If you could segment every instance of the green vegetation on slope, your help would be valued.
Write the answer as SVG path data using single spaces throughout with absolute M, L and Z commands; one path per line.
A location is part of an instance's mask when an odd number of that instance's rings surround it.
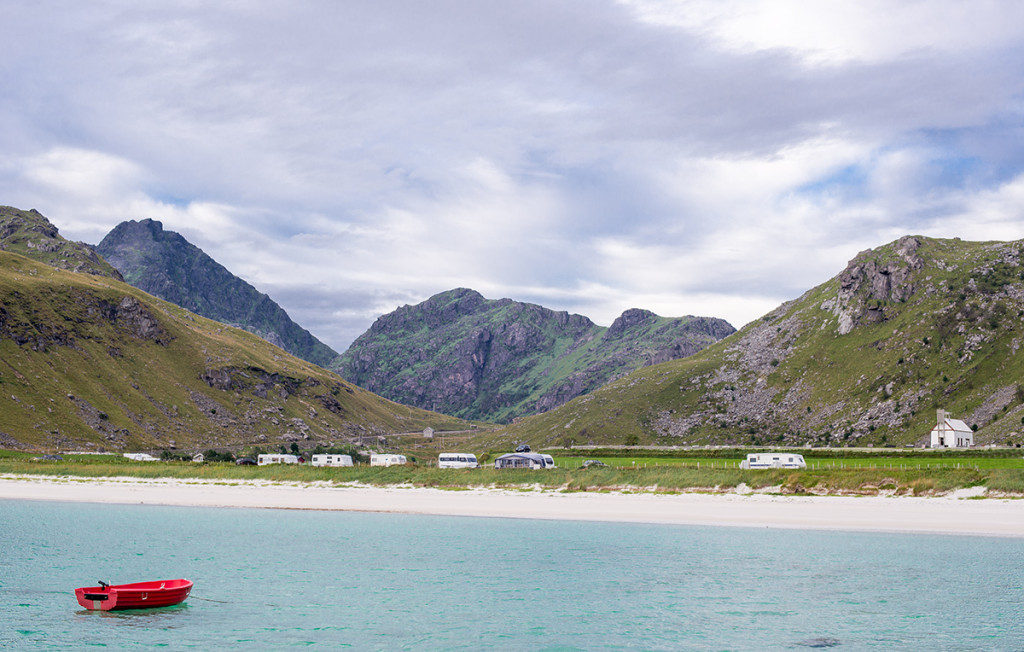
M 977 427 L 976 443 L 1020 444 L 1024 427 L 1024 331 L 1024 269 L 1021 265 L 1023 242 L 983 243 L 905 237 L 889 245 L 859 254 L 843 273 L 694 356 L 641 369 L 559 409 L 508 426 L 505 436 L 543 446 L 591 443 L 697 445 L 899 445 L 923 443 L 934 424 L 938 407 Z

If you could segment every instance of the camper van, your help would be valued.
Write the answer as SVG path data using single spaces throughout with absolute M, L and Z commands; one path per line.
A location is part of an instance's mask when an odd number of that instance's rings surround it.
M 314 454 L 311 459 L 312 466 L 323 467 L 323 466 L 334 467 L 353 467 L 353 461 L 351 455 L 335 454 Z
M 441 453 L 438 458 L 438 468 L 479 468 L 478 460 L 474 454 L 460 453 Z
M 394 465 L 403 465 L 407 463 L 407 459 L 404 455 L 394 454 L 371 454 L 370 466 L 379 466 L 388 467 Z
M 740 469 L 763 469 L 778 468 L 801 469 L 806 468 L 806 464 L 802 455 L 789 453 L 753 453 L 747 455 L 746 459 L 740 462 Z
M 298 464 L 299 460 L 298 456 L 289 454 L 262 454 L 258 456 L 257 464 L 261 466 L 272 464 Z

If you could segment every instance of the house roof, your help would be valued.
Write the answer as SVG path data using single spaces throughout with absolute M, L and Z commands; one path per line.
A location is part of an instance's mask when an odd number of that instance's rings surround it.
M 946 418 L 945 423 L 946 429 L 956 432 L 969 433 L 973 433 L 973 430 L 963 421 L 958 419 Z M 933 431 L 938 430 L 938 426 L 934 426 Z

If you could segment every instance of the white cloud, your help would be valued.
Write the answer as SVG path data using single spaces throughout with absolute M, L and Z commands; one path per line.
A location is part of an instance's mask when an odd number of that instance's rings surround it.
M 57 147 L 23 161 L 25 182 L 37 184 L 42 190 L 67 194 L 84 201 L 106 200 L 110 197 L 133 191 L 142 176 L 139 167 L 128 160 L 101 152 L 64 147 Z
M 202 3 L 146 4 L 114 0 L 53 10 L 44 3 L 18 3 L 6 10 L 8 57 L 0 70 L 0 136 L 8 147 L 0 157 L 0 202 L 43 211 L 70 238 L 96 242 L 121 220 L 157 218 L 281 303 L 299 321 L 340 349 L 382 312 L 457 286 L 578 312 L 606 324 L 627 308 L 725 316 L 740 325 L 838 272 L 855 252 L 907 234 L 1017 237 L 1015 205 L 1020 199 L 1024 5 L 1010 2 L 867 2 L 588 0 L 467 3 Z
M 934 231 L 943 237 L 959 237 L 970 240 L 1011 240 L 1024 239 L 1024 173 L 998 186 L 967 197 L 964 199 L 962 212 L 941 216 L 934 225 Z
M 725 47 L 741 51 L 778 49 L 793 53 L 808 63 L 818 65 L 839 65 L 848 61 L 879 62 L 927 51 L 961 52 L 982 49 L 993 49 L 1019 43 L 1019 27 L 1024 21 L 1024 6 L 1014 1 L 963 2 L 952 0 L 894 2 L 890 0 L 686 0 L 622 0 L 640 19 L 654 24 L 677 27 L 702 33 Z

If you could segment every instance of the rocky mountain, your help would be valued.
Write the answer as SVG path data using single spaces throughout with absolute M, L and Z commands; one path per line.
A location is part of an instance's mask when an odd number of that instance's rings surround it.
M 200 315 L 247 330 L 303 359 L 326 368 L 334 362 L 338 354 L 292 320 L 284 310 L 268 296 L 236 276 L 177 233 L 164 230 L 160 222 L 149 219 L 119 223 L 96 247 L 97 252 L 123 275 L 126 282 L 155 296 L 174 303 Z
M 552 411 L 510 426 L 507 435 L 537 444 L 614 443 L 801 445 L 904 445 L 924 442 L 941 407 L 977 430 L 976 443 L 1022 444 L 1024 415 L 1024 242 L 970 242 L 909 236 L 856 256 L 840 274 L 692 357 L 645 368 Z
M 458 420 L 395 404 L 354 386 L 334 374 L 288 354 L 252 334 L 200 317 L 115 279 L 64 271 L 14 253 L 0 251 L 0 448 L 122 450 L 170 447 L 200 449 L 247 444 L 273 445 L 298 439 L 343 445 L 361 437 L 420 430 L 428 426 L 441 430 L 459 428 Z
M 342 376 L 361 386 L 396 401 L 466 418 L 500 422 L 551 409 L 637 368 L 690 355 L 736 330 L 722 319 L 699 317 L 664 318 L 643 310 L 628 310 L 608 328 L 598 326 L 585 317 L 508 299 L 489 300 L 471 289 L 455 289 L 435 296 L 415 306 L 405 306 L 381 317 L 343 353 L 336 368 Z
M 23 255 L 58 268 L 123 280 L 120 273 L 92 250 L 87 244 L 69 241 L 60 236 L 57 228 L 45 217 L 34 209 L 26 211 L 7 206 L 0 206 L 0 249 Z

